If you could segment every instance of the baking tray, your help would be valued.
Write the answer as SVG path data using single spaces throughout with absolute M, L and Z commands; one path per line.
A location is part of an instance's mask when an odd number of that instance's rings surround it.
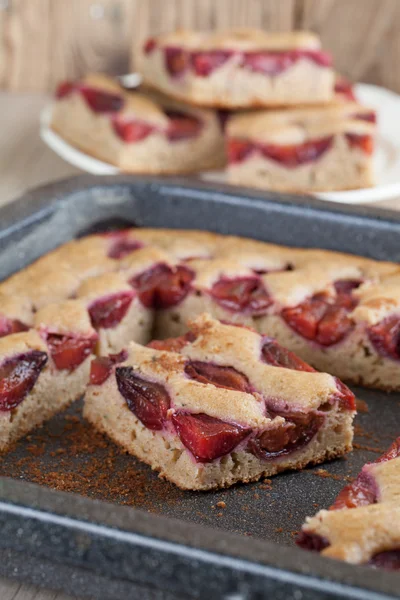
M 215 492 L 200 493 L 182 492 L 169 483 L 160 481 L 150 469 L 117 449 L 80 420 L 79 403 L 20 442 L 14 450 L 0 459 L 0 574 L 60 589 L 75 595 L 89 595 L 98 599 L 144 598 L 154 599 L 196 598 L 242 600 L 268 598 L 287 600 L 344 598 L 374 600 L 400 597 L 400 575 L 336 562 L 295 548 L 293 537 L 307 515 L 329 505 L 343 484 L 367 461 L 376 458 L 400 432 L 400 395 L 353 389 L 360 400 L 368 403 L 369 412 L 361 411 L 357 418 L 357 449 L 345 460 L 339 460 L 298 473 L 286 473 L 265 481 Z M 0 210 L 0 279 L 7 276 L 63 242 L 85 233 L 134 224 L 138 226 L 193 228 L 236 234 L 288 245 L 326 248 L 356 253 L 380 259 L 400 260 L 400 216 L 393 212 L 328 204 L 306 197 L 257 192 L 176 179 L 117 177 L 99 179 L 84 176 L 39 188 Z

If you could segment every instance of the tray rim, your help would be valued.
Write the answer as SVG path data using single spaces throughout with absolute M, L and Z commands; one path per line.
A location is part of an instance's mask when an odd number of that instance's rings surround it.
M 100 539 L 102 535 L 101 527 L 107 527 L 109 539 L 121 539 L 121 533 L 126 532 L 131 543 L 139 547 L 158 548 L 161 541 L 165 552 L 171 554 L 173 545 L 177 553 L 196 554 L 196 560 L 212 561 L 215 567 L 227 567 L 231 572 L 240 571 L 259 576 L 266 581 L 282 581 L 305 590 L 317 590 L 351 598 L 394 598 L 399 587 L 400 575 L 375 571 L 359 566 L 355 567 L 307 553 L 295 547 L 285 547 L 272 542 L 247 538 L 240 535 L 158 515 L 152 515 L 131 507 L 124 507 L 67 493 L 52 490 L 30 483 L 0 477 L 0 523 L 11 517 L 17 522 L 15 531 L 30 519 L 38 525 L 52 521 L 67 531 L 72 528 L 85 531 L 90 524 L 92 534 Z M 133 177 L 124 175 L 100 178 L 82 175 L 39 187 L 0 209 L 0 246 L 16 228 L 20 229 L 33 223 L 52 213 L 73 194 L 99 188 L 156 185 L 161 195 L 164 190 L 176 195 L 195 194 L 199 200 L 212 197 L 229 204 L 269 204 L 272 208 L 276 201 L 278 211 L 288 207 L 325 213 L 351 216 L 356 219 L 371 220 L 385 228 L 385 224 L 400 225 L 400 214 L 392 210 L 328 203 L 306 196 L 285 196 L 278 194 L 265 194 L 223 185 L 216 190 L 214 185 L 203 182 L 193 182 L 179 178 Z M 21 548 L 9 535 L 4 540 L 0 535 L 0 549 Z M 166 533 L 164 539 L 156 534 L 160 527 Z M 193 539 L 200 544 L 200 548 L 190 544 Z

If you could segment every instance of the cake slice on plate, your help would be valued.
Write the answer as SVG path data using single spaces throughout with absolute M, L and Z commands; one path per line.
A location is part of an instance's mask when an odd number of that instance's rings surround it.
M 354 395 L 339 380 L 325 373 L 318 373 L 274 341 L 247 328 L 220 323 L 207 315 L 201 315 L 191 324 L 189 333 L 177 339 L 151 343 L 147 348 L 131 342 L 126 352 L 119 355 L 95 359 L 92 364 L 89 388 L 85 397 L 84 415 L 97 429 L 106 433 L 126 450 L 149 464 L 163 476 L 184 489 L 201 490 L 226 487 L 240 481 L 251 481 L 289 469 L 299 469 L 343 454 L 352 448 L 352 421 L 355 410 Z
M 92 74 L 77 82 L 62 83 L 57 90 L 51 124 L 52 129 L 73 145 L 94 157 L 116 166 L 123 171 L 137 173 L 183 173 L 224 166 L 222 125 L 218 114 L 214 111 L 192 107 L 150 91 L 127 91 L 117 81 L 104 75 Z
M 306 549 L 320 552 L 324 556 L 356 564 L 362 564 L 394 570 L 400 570 L 400 436 L 384 455 L 375 461 L 364 466 L 357 478 L 343 489 L 329 510 L 321 510 L 313 518 L 308 518 L 297 539 L 297 544 Z
M 277 111 L 260 111 L 235 115 L 228 120 L 227 131 L 228 178 L 231 183 L 267 189 L 297 192 L 306 191 L 341 190 L 370 187 L 374 182 L 372 157 L 374 148 L 374 137 L 376 129 L 375 112 L 354 102 L 344 102 L 325 107 L 299 108 Z
M 177 31 L 148 39 L 143 48 L 141 69 L 144 75 L 145 83 L 172 96 L 200 106 L 208 106 L 230 109 L 260 107 L 273 107 L 287 105 L 327 103 L 333 99 L 334 79 L 331 56 L 322 50 L 320 40 L 316 35 L 308 32 L 267 32 L 256 29 L 244 28 L 219 32 Z

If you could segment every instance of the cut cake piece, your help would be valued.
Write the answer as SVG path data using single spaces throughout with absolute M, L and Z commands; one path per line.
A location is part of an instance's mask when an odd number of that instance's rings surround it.
M 141 90 L 127 91 L 116 80 L 104 75 L 92 74 L 77 82 L 67 82 L 60 85 L 57 91 L 52 116 L 51 128 L 73 145 L 94 157 L 115 165 L 125 172 L 160 174 L 194 172 L 205 169 L 222 167 L 224 163 L 224 145 L 221 121 L 216 111 L 189 106 L 152 91 Z
M 343 454 L 352 448 L 352 421 L 355 411 L 355 397 L 340 381 L 327 374 L 317 372 L 272 340 L 246 328 L 221 323 L 206 315 L 201 315 L 191 324 L 189 334 L 177 340 L 151 343 L 147 348 L 131 342 L 125 354 L 95 359 L 92 364 L 91 379 L 85 398 L 84 415 L 97 429 L 106 433 L 123 448 L 149 464 L 163 476 L 184 489 L 202 490 L 226 487 L 240 481 L 251 481 L 289 469 L 299 469 Z
M 342 490 L 330 510 L 320 510 L 315 517 L 307 519 L 297 539 L 297 544 L 305 549 L 319 552 L 324 556 L 351 563 L 385 568 L 389 570 L 400 570 L 400 436 L 384 455 L 375 461 L 365 465 L 356 479 Z
M 372 160 L 376 127 L 376 116 L 373 110 L 353 102 L 344 102 L 325 107 L 291 109 L 283 111 L 259 111 L 234 115 L 228 121 L 227 130 L 228 178 L 230 183 L 266 189 L 298 192 L 307 191 L 342 190 L 368 187 L 374 184 L 373 165 Z
M 146 84 L 172 96 L 199 106 L 209 106 L 228 109 L 326 103 L 333 99 L 334 83 L 335 76 L 330 55 L 322 50 L 320 40 L 315 34 L 307 32 L 267 32 L 257 29 L 244 28 L 218 32 L 206 32 L 181 30 L 147 39 L 141 57 L 141 68 Z

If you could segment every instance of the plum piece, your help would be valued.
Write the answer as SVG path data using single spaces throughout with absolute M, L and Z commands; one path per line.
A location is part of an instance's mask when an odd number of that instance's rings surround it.
M 90 306 L 89 313 L 92 325 L 95 329 L 103 328 L 105 329 L 112 328 L 118 325 L 127 313 L 133 299 L 135 292 L 133 290 L 118 293 L 108 297 L 97 300 Z
M 189 54 L 183 49 L 179 47 L 171 47 L 173 46 L 164 48 L 164 61 L 165 67 L 167 71 L 171 77 L 178 77 L 182 75 L 187 69 L 189 65 Z
M 375 554 L 370 560 L 367 564 L 373 567 L 378 568 L 394 571 L 400 570 L 400 549 L 395 549 L 393 550 L 385 551 Z
M 210 291 L 210 294 L 216 302 L 229 311 L 240 312 L 246 312 L 255 315 L 261 315 L 265 313 L 268 307 L 272 304 L 272 300 L 259 277 L 242 277 L 232 279 L 226 278 L 222 278 L 214 284 Z
M 289 326 L 305 338 L 316 342 L 324 346 L 329 346 L 337 343 L 348 335 L 354 326 L 348 315 L 358 303 L 358 299 L 351 294 L 362 282 L 358 280 L 338 280 L 333 284 L 337 296 L 331 296 L 325 292 L 320 292 L 305 300 L 297 306 L 284 308 L 281 313 L 282 317 Z
M 170 141 L 176 141 L 194 138 L 198 136 L 202 128 L 202 121 L 198 118 L 190 114 L 179 111 L 166 110 L 165 113 L 170 121 L 167 131 L 167 136 Z
M 326 548 L 330 546 L 330 542 L 326 539 L 318 534 L 301 531 L 296 538 L 296 544 L 302 548 L 306 550 L 318 552 L 322 552 Z
M 194 341 L 196 337 L 193 333 L 189 332 L 181 336 L 174 338 L 169 338 L 162 340 L 153 340 L 146 345 L 149 347 L 157 350 L 164 351 L 175 352 L 179 353 L 187 344 Z
M 354 148 L 358 148 L 368 155 L 372 155 L 374 148 L 374 140 L 372 136 L 368 134 L 361 135 L 359 134 L 347 133 L 346 138 L 348 142 L 350 147 Z
M 6 360 L 0 367 L 0 411 L 9 411 L 18 406 L 32 389 L 48 360 L 47 354 L 41 351 L 33 350 Z
M 91 361 L 90 380 L 90 384 L 95 385 L 100 385 L 108 379 L 112 372 L 113 366 L 116 364 L 124 362 L 128 356 L 126 350 L 123 350 L 117 354 L 111 354 L 107 356 L 103 357 L 98 357 Z
M 363 472 L 351 483 L 344 487 L 329 510 L 337 510 L 345 508 L 349 509 L 372 504 L 377 503 L 377 490 L 373 479 L 364 472 Z
M 81 93 L 91 110 L 97 113 L 109 113 L 118 112 L 123 107 L 124 101 L 122 96 L 114 93 L 106 92 L 106 91 L 88 86 L 79 86 L 80 93 Z
M 270 365 L 280 367 L 309 372 L 315 372 L 315 369 L 303 361 L 292 352 L 281 346 L 273 338 L 264 338 L 264 340 L 261 352 L 261 357 L 263 361 Z
M 157 129 L 154 126 L 147 123 L 136 120 L 133 120 L 126 117 L 116 116 L 112 122 L 113 128 L 115 132 L 124 142 L 129 143 L 138 142 L 145 139 Z
M 378 323 L 370 327 L 368 331 L 369 338 L 375 349 L 380 355 L 399 360 L 400 358 L 400 315 L 391 315 Z
M 229 164 L 239 163 L 247 159 L 252 153 L 255 149 L 255 145 L 248 141 L 235 138 L 230 138 L 227 143 L 227 152 L 228 160 Z
M 130 282 L 137 292 L 140 300 L 145 307 L 150 308 L 166 309 L 179 303 L 185 298 L 189 291 L 191 282 L 194 277 L 193 271 L 184 266 L 178 266 L 174 268 L 164 264 L 159 264 L 134 277 Z
M 120 231 L 118 232 L 113 232 L 105 234 L 105 235 L 113 240 L 108 250 L 107 255 L 110 258 L 117 260 L 119 260 L 125 257 L 131 253 L 143 247 L 142 243 L 129 237 L 129 233 L 124 231 Z
M 143 424 L 147 428 L 153 430 L 162 430 L 167 414 L 171 404 L 169 395 L 165 388 L 160 384 L 148 381 L 137 376 L 132 367 L 116 367 L 116 379 L 119 391 L 126 401 L 129 408 L 132 412 Z
M 335 82 L 334 89 L 335 94 L 339 94 L 349 101 L 355 102 L 357 99 L 354 92 L 354 88 L 352 83 L 344 77 L 337 77 Z
M 50 333 L 46 335 L 46 340 L 49 347 L 51 357 L 55 365 L 58 370 L 64 370 L 73 371 L 93 352 L 97 341 L 97 336 L 93 336 L 89 338 L 62 334 Z
M 27 331 L 29 330 L 29 326 L 17 319 L 9 319 L 0 315 L 0 337 L 4 337 L 11 334 L 16 333 Z
M 257 146 L 262 155 L 268 159 L 279 163 L 288 168 L 294 168 L 300 165 L 314 162 L 317 160 L 331 148 L 333 141 L 333 136 L 329 136 L 323 138 L 307 141 L 301 144 L 292 145 L 258 144 Z
M 214 71 L 224 65 L 229 58 L 233 55 L 233 52 L 229 50 L 216 50 L 212 51 L 203 51 L 193 52 L 190 58 L 191 66 L 196 75 L 200 77 L 207 77 Z
M 77 90 L 78 86 L 73 82 L 67 81 L 61 82 L 58 86 L 56 90 L 55 95 L 57 99 L 61 99 L 66 97 L 70 95 L 72 92 Z
M 335 384 L 336 382 L 337 391 L 332 400 L 334 402 L 338 402 L 340 407 L 344 410 L 356 411 L 356 399 L 353 393 L 342 381 L 335 377 Z
M 146 41 L 143 48 L 145 54 L 150 54 L 154 51 L 157 46 L 157 43 L 155 39 L 154 38 L 150 38 L 146 40 Z
M 190 414 L 181 412 L 177 412 L 172 417 L 173 424 L 183 445 L 188 448 L 198 462 L 210 462 L 229 453 L 251 433 L 251 429 L 239 425 L 226 422 L 203 413 L 195 414 Z
M 210 383 L 216 386 L 244 392 L 251 393 L 251 386 L 246 376 L 235 369 L 231 367 L 222 366 L 198 361 L 190 361 L 185 366 L 185 372 L 187 376 L 201 383 L 207 384 Z
M 306 446 L 313 438 L 321 427 L 324 417 L 315 413 L 299 414 L 294 415 L 282 414 L 287 421 L 274 428 L 266 430 L 254 438 L 249 441 L 249 448 L 251 452 L 261 459 L 266 460 L 270 460 L 288 454 Z
M 302 59 L 308 59 L 323 67 L 328 67 L 332 65 L 332 57 L 326 52 L 307 50 L 287 50 L 285 51 L 266 51 L 246 52 L 244 53 L 241 65 L 245 68 L 255 72 L 270 76 L 275 76 L 282 73 Z

